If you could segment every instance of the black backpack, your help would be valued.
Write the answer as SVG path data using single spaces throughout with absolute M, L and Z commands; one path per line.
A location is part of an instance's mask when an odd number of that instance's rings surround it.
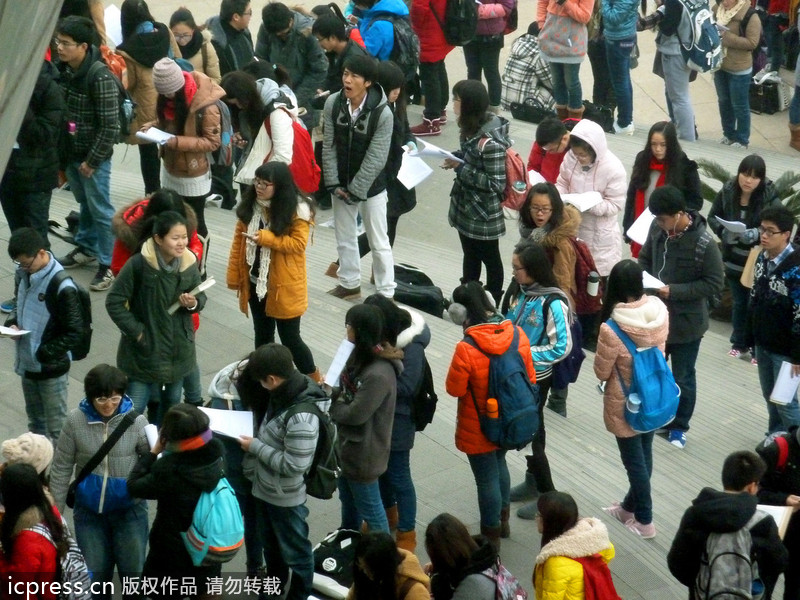
M 411 405 L 411 415 L 414 422 L 416 431 L 423 431 L 428 424 L 431 423 L 437 406 L 438 398 L 434 388 L 433 377 L 431 368 L 427 358 L 424 358 L 424 364 L 422 377 Z
M 406 17 L 402 17 L 392 14 L 384 13 L 372 19 L 367 30 L 377 21 L 387 21 L 392 24 L 394 31 L 394 42 L 389 58 L 398 65 L 404 74 L 407 82 L 413 81 L 419 66 L 420 42 L 418 37 L 411 27 L 410 20 Z
M 444 17 L 439 16 L 430 1 L 429 8 L 444 34 L 445 39 L 448 44 L 454 46 L 462 46 L 473 40 L 476 34 L 478 19 L 477 3 L 472 0 L 447 0 Z
M 53 316 L 57 312 L 58 292 L 62 282 L 68 279 L 72 281 L 77 291 L 83 322 L 81 339 L 69 349 L 73 361 L 80 360 L 86 357 L 90 351 L 93 329 L 90 293 L 63 270 L 54 274 L 49 283 L 45 295 L 45 301 L 48 312 Z
M 318 440 L 311 467 L 304 477 L 307 495 L 321 499 L 331 499 L 336 490 L 340 473 L 338 446 L 338 435 L 336 426 L 328 413 L 322 411 L 315 402 L 305 401 L 294 404 L 286 410 L 284 418 L 287 422 L 293 415 L 300 413 L 310 413 L 316 415 L 319 421 Z

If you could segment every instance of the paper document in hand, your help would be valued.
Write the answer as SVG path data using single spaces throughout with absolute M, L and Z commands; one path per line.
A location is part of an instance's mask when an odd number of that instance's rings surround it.
M 778 527 L 778 533 L 780 538 L 783 539 L 790 520 L 793 513 L 793 508 L 789 506 L 782 506 L 757 504 L 757 509 L 767 513 L 774 519 Z
M 121 19 L 121 12 L 119 8 L 113 4 L 109 4 L 104 11 L 104 21 L 107 37 L 109 42 L 112 42 L 115 47 L 120 45 L 122 42 Z
M 532 186 L 538 183 L 545 183 L 547 182 L 545 178 L 539 172 L 531 169 L 528 173 L 529 178 L 529 182 Z
M 741 222 L 737 221 L 727 221 L 719 217 L 715 217 L 718 222 L 726 229 L 734 233 L 741 233 L 745 232 L 747 228 L 745 224 Z
M 157 426 L 149 423 L 145 426 L 143 430 L 146 436 L 147 441 L 151 450 L 155 447 L 157 441 L 159 436 Z
M 340 343 L 332 362 L 324 379 L 324 383 L 328 384 L 329 386 L 334 387 L 338 385 L 339 379 L 346 362 L 354 348 L 354 344 L 346 339 L 345 339 Z
M 417 139 L 418 149 L 409 153 L 411 156 L 432 157 L 440 159 L 444 159 L 449 158 L 463 164 L 463 159 L 459 158 L 450 152 L 443 149 L 429 142 L 426 142 L 418 138 Z
M 253 437 L 253 413 L 249 411 L 245 411 L 214 409 L 204 407 L 200 407 L 200 410 L 207 414 L 210 420 L 209 428 L 213 431 L 222 435 L 238 439 L 242 435 Z
M 209 277 L 195 288 L 188 293 L 194 296 L 198 294 L 203 292 L 213 286 L 216 282 L 213 277 Z M 175 313 L 181 306 L 179 301 L 177 301 L 168 308 L 167 312 L 171 315 Z
M 145 131 L 137 131 L 136 136 L 138 139 L 163 145 L 175 135 L 163 131 L 154 127 L 150 127 Z
M 643 287 L 646 289 L 659 289 L 667 285 L 646 271 L 643 271 L 642 277 Z
M 656 217 L 646 208 L 631 226 L 626 233 L 629 238 L 639 244 L 644 245 L 646 241 L 653 221 Z
M 593 191 L 587 191 L 589 192 L 566 194 L 562 194 L 561 197 L 563 201 L 571 204 L 577 208 L 582 212 L 584 212 L 602 202 L 602 196 L 599 192 Z
M 800 376 L 792 376 L 792 364 L 783 360 L 776 382 L 770 395 L 770 401 L 774 403 L 783 404 L 790 404 L 795 397 L 800 382 Z
M 402 162 L 396 178 L 409 190 L 414 188 L 432 174 L 433 169 L 419 157 L 413 156 L 408 153 L 404 153 L 402 157 Z
M 0 337 L 8 337 L 13 338 L 20 337 L 29 333 L 29 330 L 24 330 L 16 329 L 8 327 L 0 326 Z

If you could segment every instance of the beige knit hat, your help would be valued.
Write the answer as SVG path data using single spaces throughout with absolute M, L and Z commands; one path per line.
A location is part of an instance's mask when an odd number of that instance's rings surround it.
M 19 437 L 2 442 L 1 452 L 6 461 L 11 464 L 16 463 L 22 463 L 29 464 L 35 468 L 39 474 L 44 472 L 52 461 L 54 453 L 53 445 L 49 439 L 45 436 L 28 432 L 21 435 Z
M 154 86 L 158 93 L 164 95 L 172 94 L 184 87 L 184 79 L 182 70 L 174 60 L 165 57 L 155 63 L 152 70 L 152 75 Z

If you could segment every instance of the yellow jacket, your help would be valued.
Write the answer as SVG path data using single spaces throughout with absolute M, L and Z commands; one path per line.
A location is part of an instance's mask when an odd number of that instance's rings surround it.
M 614 548 L 609 540 L 607 529 L 602 522 L 594 518 L 582 518 L 574 527 L 544 546 L 537 557 L 533 575 L 533 582 L 536 600 L 585 600 L 583 566 L 574 559 L 599 553 L 606 563 L 610 562 L 615 554 Z

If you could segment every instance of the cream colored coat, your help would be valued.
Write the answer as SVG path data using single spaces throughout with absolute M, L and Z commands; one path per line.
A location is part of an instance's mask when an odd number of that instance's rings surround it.
M 205 74 L 215 83 L 219 84 L 221 80 L 221 75 L 218 56 L 214 47 L 211 42 L 212 37 L 210 31 L 206 30 L 202 32 L 203 38 L 203 42 L 199 51 L 191 57 L 187 59 L 192 65 L 194 70 Z M 180 51 L 175 56 L 181 56 Z

